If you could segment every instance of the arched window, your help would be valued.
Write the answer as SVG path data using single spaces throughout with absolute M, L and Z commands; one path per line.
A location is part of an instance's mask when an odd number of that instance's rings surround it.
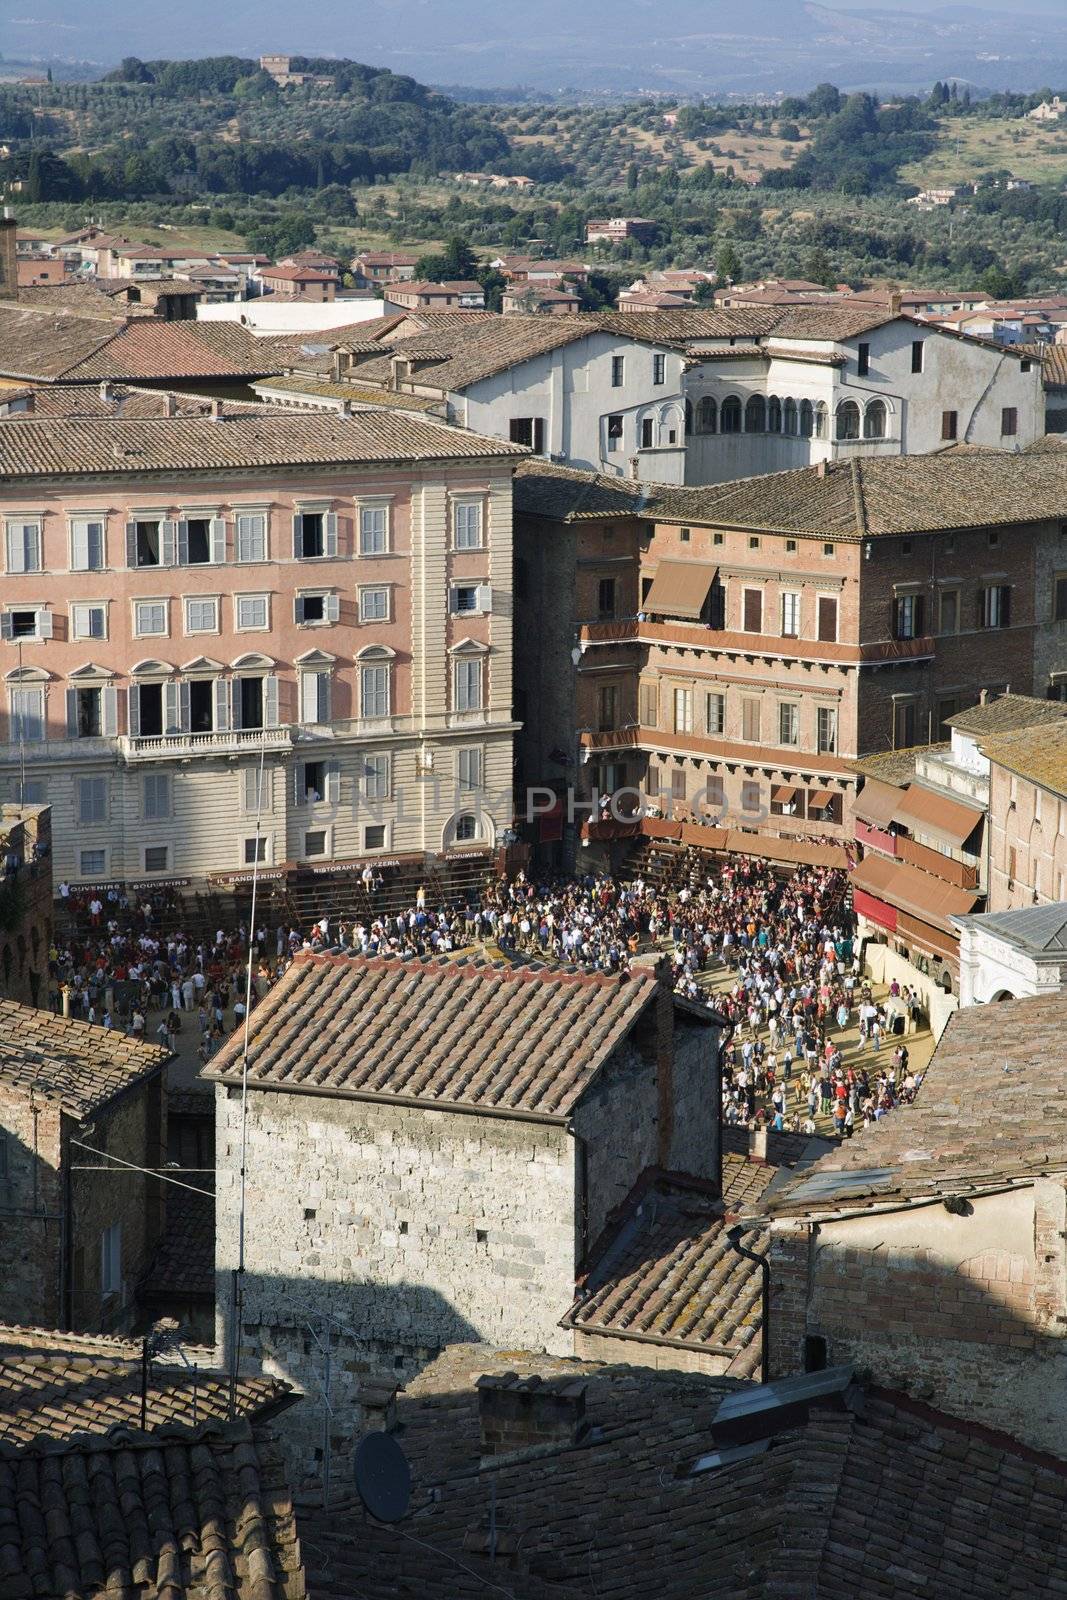
M 692 403 L 688 398 L 685 402 L 685 433 L 687 437 L 691 436 L 693 432 L 694 422 L 694 413 Z
M 780 433 L 782 429 L 782 413 L 781 402 L 777 396 L 771 396 L 768 405 L 768 431 L 772 433 Z
M 713 396 L 705 396 L 700 399 L 697 415 L 697 432 L 707 434 L 714 434 L 717 430 L 717 404 Z
M 755 394 L 749 397 L 745 409 L 745 432 L 762 432 L 766 430 L 766 404 L 764 399 L 761 395 Z
M 735 396 L 730 396 L 722 401 L 720 420 L 721 432 L 725 434 L 730 433 L 740 433 L 742 425 L 742 409 L 740 399 Z
M 812 438 L 814 429 L 814 413 L 812 403 L 807 399 L 800 401 L 799 412 L 799 427 L 800 435 L 805 438 Z
M 798 428 L 797 404 L 793 398 L 787 398 L 783 405 L 783 433 L 791 435 L 796 435 Z
M 860 413 L 858 405 L 853 401 L 844 401 L 838 406 L 836 416 L 836 436 L 838 440 L 853 440 L 860 438 Z
M 864 435 L 866 439 L 878 440 L 886 438 L 887 409 L 884 402 L 877 399 L 871 401 L 867 406 L 864 418 Z
M 827 438 L 827 421 L 828 413 L 826 404 L 820 400 L 815 407 L 815 438 Z

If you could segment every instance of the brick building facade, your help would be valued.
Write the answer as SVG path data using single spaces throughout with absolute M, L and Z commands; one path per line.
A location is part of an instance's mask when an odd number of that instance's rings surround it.
M 1059 525 L 1067 476 L 1067 459 L 1052 451 L 1019 455 L 974 451 L 823 466 L 701 488 L 651 490 L 625 508 L 645 526 L 633 534 L 605 511 L 599 481 L 586 479 L 565 504 L 558 474 L 518 481 L 519 516 L 563 525 L 575 545 L 576 648 L 580 651 L 574 702 L 588 780 L 601 794 L 631 788 L 666 815 L 728 819 L 731 826 L 801 838 L 849 838 L 857 775 L 850 761 L 866 752 L 920 746 L 938 739 L 945 720 L 986 692 L 1032 692 L 1038 641 L 1047 659 L 1047 629 L 1037 613 L 1035 550 Z M 555 662 L 560 681 L 569 679 L 568 662 Z

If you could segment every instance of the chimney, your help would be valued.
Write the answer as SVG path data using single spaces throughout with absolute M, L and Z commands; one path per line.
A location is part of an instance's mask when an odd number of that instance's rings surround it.
M 177 413 L 177 407 L 175 395 L 171 392 L 166 392 L 163 397 L 163 415 L 166 417 L 174 417 Z
M 980 698 L 979 702 L 980 706 L 985 706 L 989 704 L 990 698 L 989 691 L 986 687 L 980 690 Z
M 570 1379 L 546 1382 L 536 1375 L 524 1378 L 510 1372 L 500 1375 L 484 1375 L 477 1380 L 482 1458 L 490 1460 L 552 1453 L 575 1446 L 585 1434 L 585 1381 Z
M 362 1427 L 364 1432 L 394 1432 L 397 1426 L 396 1409 L 397 1394 L 401 1386 L 390 1374 L 372 1373 L 360 1381 L 357 1399 L 362 1413 Z
M 99 389 L 99 397 L 101 401 L 107 403 L 111 402 L 113 398 L 112 387 L 110 381 L 105 379 L 100 382 Z
M 653 972 L 657 981 L 654 1016 L 655 1042 L 654 1046 L 657 1098 L 657 1143 L 656 1164 L 663 1169 L 670 1169 L 674 1129 L 674 1091 L 673 1074 L 675 1042 L 674 1037 L 675 1013 L 670 963 L 667 957 L 657 954 L 647 954 L 630 958 L 630 970 L 637 972 Z
M 902 298 L 901 294 L 899 290 L 890 292 L 889 299 L 889 312 L 891 316 L 900 316 L 902 309 Z
M 8 300 L 13 301 L 18 299 L 18 276 L 16 242 L 16 222 L 9 209 L 5 205 L 0 222 L 0 301 Z
M 768 1152 L 768 1130 L 765 1124 L 750 1127 L 749 1134 L 748 1157 L 749 1162 L 764 1164 L 767 1162 Z
M 635 482 L 639 480 L 639 470 L 640 466 L 639 459 L 636 455 L 630 458 L 629 463 L 629 474 L 631 479 Z
M 213 420 L 219 421 L 223 419 L 223 403 L 222 399 L 216 398 L 211 400 L 210 407 L 210 415 Z
M 816 466 L 816 474 L 819 479 L 825 479 L 827 475 L 827 463 L 825 459 L 821 459 Z

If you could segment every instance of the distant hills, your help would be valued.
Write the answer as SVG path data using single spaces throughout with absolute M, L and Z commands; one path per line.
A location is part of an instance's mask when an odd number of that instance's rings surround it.
M 994 3 L 986 8 L 964 5 L 919 10 L 834 8 L 807 0 L 570 0 L 376 0 L 373 6 L 354 7 L 350 0 L 323 0 L 299 14 L 281 0 L 218 7 L 217 0 L 187 0 L 176 9 L 137 0 L 108 0 L 106 42 L 114 55 L 186 56 L 194 39 L 200 53 L 255 55 L 264 49 L 354 55 L 428 82 L 484 88 L 518 83 L 536 89 L 631 93 L 642 89 L 691 94 L 798 92 L 826 79 L 848 88 L 919 90 L 953 76 L 975 88 L 1031 90 L 1067 80 L 1067 4 L 1030 0 L 1035 14 Z M 99 16 L 66 0 L 33 0 L 27 14 L 0 21 L 0 48 L 6 56 L 98 55 L 102 45 Z

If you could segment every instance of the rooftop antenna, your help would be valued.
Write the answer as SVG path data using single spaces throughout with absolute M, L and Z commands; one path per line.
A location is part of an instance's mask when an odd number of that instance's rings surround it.
M 381 1523 L 398 1523 L 408 1513 L 411 1491 L 411 1475 L 409 1463 L 398 1441 L 390 1434 L 378 1431 L 365 1435 L 355 1450 L 354 1471 L 357 1490 L 367 1513 Z
M 265 742 L 260 747 L 257 784 L 255 839 L 250 916 L 248 929 L 246 985 L 241 1077 L 241 1147 L 240 1160 L 238 1262 L 232 1278 L 229 1413 L 231 1420 L 235 1417 L 239 1368 L 245 1269 L 246 1216 L 248 1056 L 249 1047 L 253 954 L 255 939 L 258 875 L 261 856 L 261 820 L 264 782 Z

